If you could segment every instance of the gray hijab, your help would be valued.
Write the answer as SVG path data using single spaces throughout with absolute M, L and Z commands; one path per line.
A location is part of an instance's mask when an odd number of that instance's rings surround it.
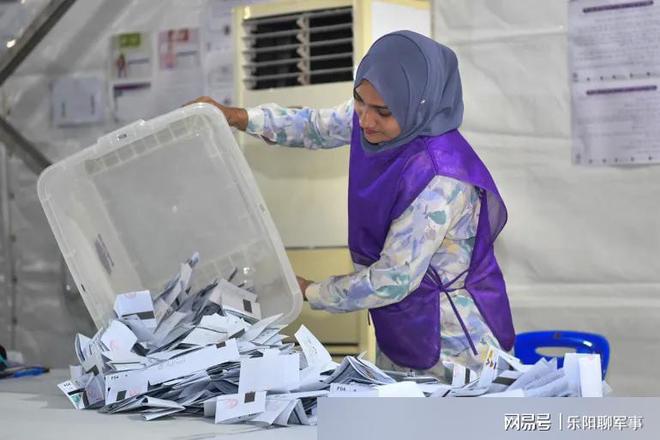
M 376 144 L 369 143 L 361 132 L 361 147 L 370 152 L 377 152 L 402 146 L 417 137 L 439 135 L 458 128 L 462 122 L 463 110 L 462 91 L 456 56 L 452 50 L 423 35 L 410 31 L 397 31 L 379 38 L 371 47 L 359 65 L 354 82 L 354 89 L 364 80 L 368 80 L 379 93 L 401 127 L 401 134 L 393 140 Z

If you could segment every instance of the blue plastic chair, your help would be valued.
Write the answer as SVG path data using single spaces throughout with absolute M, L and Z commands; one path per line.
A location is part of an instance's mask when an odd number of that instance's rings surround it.
M 521 360 L 524 364 L 534 364 L 543 357 L 548 360 L 556 357 L 560 369 L 563 365 L 563 356 L 554 356 L 542 355 L 537 352 L 538 348 L 549 347 L 559 347 L 574 348 L 577 353 L 598 353 L 601 357 L 602 377 L 605 378 L 609 361 L 610 351 L 609 344 L 607 340 L 604 336 L 597 334 L 583 332 L 554 330 L 552 331 L 542 331 L 526 332 L 517 334 L 514 347 L 515 356 Z

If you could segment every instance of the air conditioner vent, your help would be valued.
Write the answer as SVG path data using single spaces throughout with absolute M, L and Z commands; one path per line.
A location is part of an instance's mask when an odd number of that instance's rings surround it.
M 245 71 L 245 87 L 252 90 L 346 81 L 351 81 L 353 76 L 353 30 L 352 7 L 309 11 L 293 14 L 262 17 L 245 20 L 243 24 L 245 33 L 244 41 L 246 49 L 243 53 L 245 62 L 242 66 Z

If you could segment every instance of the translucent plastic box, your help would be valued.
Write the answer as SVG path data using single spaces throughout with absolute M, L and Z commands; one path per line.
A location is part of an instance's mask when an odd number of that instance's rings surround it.
M 86 305 L 97 327 L 104 326 L 113 315 L 114 298 L 117 294 L 145 289 L 159 291 L 194 252 L 199 252 L 200 261 L 194 269 L 192 290 L 200 288 L 217 278 L 225 278 L 238 268 L 237 279 L 250 282 L 259 296 L 263 317 L 283 312 L 282 323 L 290 323 L 301 313 L 302 297 L 282 243 L 248 166 L 222 113 L 208 104 L 194 104 L 148 121 L 140 121 L 100 138 L 96 144 L 51 166 L 42 173 L 38 182 L 38 194 L 61 251 Z

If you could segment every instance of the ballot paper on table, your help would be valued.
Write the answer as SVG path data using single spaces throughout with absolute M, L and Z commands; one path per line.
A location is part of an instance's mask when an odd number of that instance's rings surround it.
M 157 320 L 161 320 L 171 306 L 176 304 L 184 299 L 188 292 L 191 280 L 193 268 L 197 263 L 199 259 L 199 255 L 195 254 L 191 259 L 181 265 L 179 272 L 154 299 L 154 309 Z
M 289 421 L 292 420 L 292 415 L 296 410 L 300 411 L 301 402 L 297 399 L 292 399 L 290 400 L 284 401 L 288 403 L 284 409 L 275 420 L 273 423 L 274 425 L 283 426 L 289 426 Z
M 133 332 L 137 339 L 137 343 L 144 343 L 153 344 L 154 340 L 154 330 L 157 324 L 154 324 L 153 327 L 148 323 L 149 319 L 145 321 L 140 319 L 133 315 L 126 318 L 120 318 L 118 321 L 125 325 Z
M 104 388 L 102 376 L 95 375 L 88 373 L 58 384 L 58 388 L 64 393 L 76 409 L 83 409 L 95 407 L 104 402 Z
M 184 411 L 185 407 L 181 408 L 174 408 L 156 409 L 146 410 L 143 412 L 143 416 L 147 421 L 151 421 L 160 418 L 168 416 Z
M 563 369 L 566 375 L 570 390 L 575 394 L 584 397 L 603 397 L 602 374 L 600 356 L 596 354 L 576 353 L 565 353 L 564 359 Z
M 232 315 L 222 316 L 217 314 L 203 315 L 197 327 L 216 331 L 226 333 L 230 338 L 238 335 L 240 332 L 250 328 L 250 325 L 238 317 Z
M 508 390 L 500 392 L 481 395 L 481 396 L 478 397 L 485 398 L 502 398 L 521 397 L 525 397 L 525 395 L 524 391 L 520 389 L 515 389 L 517 390 Z
M 145 327 L 152 329 L 155 328 L 157 323 L 153 303 L 150 292 L 147 290 L 145 291 L 131 292 L 118 295 L 115 300 L 114 311 L 118 318 L 133 319 L 141 320 Z
M 264 412 L 266 408 L 266 392 L 262 391 L 260 392 L 251 392 L 217 396 L 215 404 L 215 423 L 225 423 L 234 422 L 243 418 Z
M 454 363 L 452 370 L 452 387 L 461 387 L 470 383 L 474 381 L 479 377 L 477 373 L 470 369 L 462 365 Z
M 488 387 L 489 393 L 493 393 L 500 392 L 506 390 L 517 380 L 524 374 L 523 372 L 514 370 L 504 370 L 499 372 L 495 378 Z
M 137 338 L 133 332 L 128 327 L 117 320 L 114 320 L 104 332 L 100 339 L 102 343 L 108 350 L 129 351 L 133 348 L 133 345 L 137 342 Z
M 312 367 L 316 369 L 320 372 L 335 368 L 337 364 L 333 362 L 331 356 L 327 350 L 309 330 L 302 324 L 298 331 L 294 335 L 302 350 L 308 367 Z
M 282 316 L 282 314 L 278 314 L 262 319 L 255 323 L 242 334 L 239 339 L 246 341 L 252 341 L 262 334 L 268 327 L 272 325 L 279 320 Z
M 166 409 L 175 409 L 182 410 L 186 408 L 176 402 L 169 400 L 152 397 L 148 396 L 144 396 L 134 400 L 130 404 L 120 407 L 116 412 L 123 412 L 132 411 L 138 409 L 148 408 L 161 410 Z
M 208 346 L 174 358 L 148 368 L 144 373 L 151 385 L 157 385 L 172 379 L 185 376 L 210 367 L 216 365 L 232 361 L 238 361 L 240 357 L 235 340 L 229 340 L 216 346 Z
M 544 377 L 557 369 L 557 363 L 555 359 L 550 362 L 543 358 L 541 358 L 537 363 L 533 365 L 519 378 L 509 387 L 510 390 L 521 389 L 529 388 L 529 384 Z
M 317 402 L 317 398 L 328 396 L 329 392 L 324 390 L 297 392 L 278 394 L 269 394 L 268 399 L 288 402 L 286 409 L 272 423 L 276 425 L 287 426 L 290 420 L 294 424 L 315 424 L 315 417 Z
M 160 322 L 156 328 L 153 339 L 154 345 L 159 346 L 163 346 L 168 340 L 168 338 L 177 327 L 187 318 L 187 314 L 177 311 L 175 311 Z
M 380 397 L 425 397 L 425 395 L 417 383 L 409 381 L 403 381 L 390 384 L 376 386 L 377 396 Z
M 307 425 L 312 425 L 316 423 L 315 417 L 311 419 L 307 414 L 301 400 L 295 400 L 296 403 L 289 417 L 289 422 L 293 422 L 294 424 Z
M 111 351 L 106 351 L 102 352 L 103 358 L 107 359 L 107 364 L 117 371 L 143 368 L 149 366 L 152 362 L 147 358 L 130 351 L 122 350 L 113 350 Z
M 148 378 L 143 372 L 143 370 L 134 370 L 126 372 L 121 372 L 110 374 L 105 376 L 105 404 L 108 405 L 125 399 L 143 394 L 148 390 Z
M 525 397 L 567 397 L 572 395 L 568 382 L 563 370 L 558 370 L 542 380 L 531 383 L 527 388 L 523 390 Z
M 79 362 L 80 362 L 81 366 L 85 362 L 85 357 L 84 352 L 87 348 L 92 339 L 84 335 L 77 333 L 74 342 L 74 349 Z
M 260 306 L 257 300 L 258 298 L 256 294 L 236 286 L 225 280 L 220 280 L 215 289 L 219 294 L 221 298 L 221 303 L 223 310 L 237 315 L 244 318 L 252 320 L 259 320 L 262 318 Z
M 441 396 L 445 393 L 447 393 L 452 389 L 451 385 L 443 383 L 419 383 L 418 386 L 426 395 L 436 397 Z
M 603 391 L 601 365 L 601 360 L 599 355 L 591 355 L 589 356 L 581 357 L 578 361 L 580 377 L 580 391 L 582 397 L 603 397 Z
M 567 396 L 572 395 L 567 378 L 563 369 L 558 369 L 556 359 L 548 361 L 542 357 L 539 361 L 524 372 L 504 391 L 508 392 L 521 391 L 525 397 L 544 397 Z
M 491 385 L 501 372 L 509 369 L 513 369 L 508 355 L 500 349 L 490 346 L 485 356 L 483 366 L 479 375 L 477 387 L 482 388 L 489 388 Z M 506 362 L 508 358 L 510 362 Z
M 64 393 L 76 409 L 84 409 L 86 406 L 83 398 L 84 394 L 84 386 L 77 380 L 69 380 L 58 384 L 58 388 Z
M 186 345 L 203 346 L 220 343 L 228 339 L 228 334 L 224 332 L 220 332 L 200 327 L 196 327 L 179 343 L 182 345 Z
M 75 380 L 81 377 L 85 374 L 84 370 L 81 365 L 70 365 L 69 367 L 70 379 Z
M 117 310 L 126 316 L 111 321 L 91 339 L 79 334 L 75 342 L 75 350 L 81 365 L 71 368 L 71 381 L 59 385 L 76 409 L 102 406 L 101 411 L 108 413 L 138 411 L 147 421 L 180 414 L 215 416 L 220 423 L 246 422 L 259 426 L 302 424 L 315 424 L 318 398 L 325 396 L 364 396 L 501 397 L 589 395 L 607 387 L 600 380 L 600 366 L 597 359 L 568 356 L 566 369 L 558 369 L 556 363 L 543 360 L 532 366 L 525 366 L 509 354 L 493 347 L 481 372 L 475 372 L 458 365 L 454 365 L 452 385 L 439 383 L 438 379 L 401 372 L 386 372 L 362 357 L 345 357 L 340 364 L 333 363 L 327 349 L 303 326 L 295 334 L 302 353 L 291 343 L 284 343 L 279 315 L 262 319 L 255 314 L 249 315 L 240 303 L 232 304 L 232 297 L 259 304 L 257 295 L 223 280 L 211 283 L 196 291 L 190 292 L 190 280 L 195 262 L 193 258 L 182 266 L 178 273 L 155 298 L 155 304 L 165 305 L 161 312 L 156 312 L 156 328 L 147 328 L 137 315 L 125 314 L 137 310 L 120 301 Z M 146 308 L 147 295 L 139 295 L 146 302 L 139 308 Z M 574 383 L 575 391 L 570 390 L 569 379 Z
M 257 415 L 249 420 L 249 424 L 254 424 L 262 426 L 272 426 L 280 416 L 285 412 L 292 402 L 296 402 L 296 399 L 274 399 L 267 396 L 266 401 L 265 409 L 262 413 Z M 291 411 L 291 409 L 287 417 L 287 422 Z
M 252 341 L 254 343 L 259 345 L 278 346 L 282 346 L 284 345 L 283 341 L 287 338 L 287 336 L 279 333 L 285 326 L 281 325 L 277 325 L 267 329 L 259 336 Z
M 251 358 L 241 360 L 240 369 L 239 392 L 242 393 L 253 391 L 287 391 L 295 389 L 300 385 L 300 372 L 299 370 L 300 360 L 298 352 L 287 355 L 282 355 L 263 358 Z
M 86 383 L 85 388 L 85 396 L 87 400 L 87 407 L 95 407 L 100 405 L 104 403 L 105 393 L 105 381 L 103 376 L 99 375 L 95 375 Z
M 81 353 L 79 357 L 81 365 L 85 372 L 91 372 L 95 374 L 102 374 L 105 370 L 104 366 L 105 364 L 102 357 L 102 350 L 100 339 L 102 332 L 100 329 L 95 336 L 91 339 L 84 337 L 80 338 L 76 337 L 76 344 L 80 343 L 82 348 L 80 349 Z M 75 351 L 78 352 L 78 345 Z
M 389 376 L 376 366 L 362 358 L 345 357 L 340 365 L 335 370 L 332 374 L 324 379 L 325 384 L 336 383 L 359 383 L 377 385 L 383 385 L 396 382 Z

